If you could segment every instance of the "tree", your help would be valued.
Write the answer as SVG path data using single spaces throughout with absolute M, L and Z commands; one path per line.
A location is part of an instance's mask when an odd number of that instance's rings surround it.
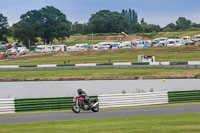
M 8 30 L 9 26 L 7 21 L 7 17 L 4 17 L 3 14 L 0 13 L 0 41 L 8 42 L 7 41 L 7 36 L 9 33 L 9 28 Z
M 59 10 L 52 6 L 48 6 L 44 8 L 43 7 L 40 11 L 41 15 L 41 27 L 40 36 L 44 42 L 44 44 L 47 43 L 47 44 L 52 43 L 53 39 L 55 38 L 59 40 L 64 40 L 66 36 L 69 37 L 70 35 L 71 26 L 71 22 L 70 22 L 67 20 L 65 15 Z
M 171 23 L 167 25 L 163 28 L 163 31 L 168 32 L 175 31 L 176 29 L 176 25 L 173 23 Z
M 83 34 L 84 32 L 84 28 L 83 30 L 84 26 L 84 25 L 77 22 L 76 22 L 72 24 L 71 34 Z
M 191 21 L 186 19 L 185 17 L 179 17 L 177 21 L 176 22 L 176 28 L 181 30 L 185 30 L 189 28 L 191 25 Z
M 60 40 L 64 40 L 66 36 L 70 37 L 69 36 L 71 28 L 71 23 L 68 21 L 67 20 L 65 15 L 59 10 L 51 6 L 51 7 L 48 6 L 39 10 L 35 10 L 29 11 L 25 14 L 21 15 L 20 19 L 22 19 L 19 22 L 13 25 L 13 30 L 14 38 L 18 39 L 19 42 L 23 42 L 23 44 L 29 47 L 37 42 L 37 38 L 40 37 L 44 42 L 44 44 L 48 44 L 53 41 L 54 38 L 58 39 L 60 42 Z
M 141 27 L 138 22 L 138 16 L 136 12 L 135 11 L 135 10 L 130 9 L 128 10 L 122 9 L 122 13 L 126 18 L 129 24 L 129 32 L 140 32 L 141 31 Z
M 113 32 L 118 33 L 123 31 L 126 32 L 128 28 L 128 23 L 125 17 L 125 16 L 120 13 L 116 12 L 110 12 L 110 10 L 102 10 L 94 14 L 93 14 L 89 20 L 88 27 L 90 30 L 90 32 L 97 33 L 111 33 Z
M 23 43 L 26 46 L 30 48 L 30 46 L 35 44 L 37 41 L 37 39 L 35 38 L 39 37 L 39 33 L 41 28 L 40 22 L 41 16 L 40 12 L 36 10 L 31 10 L 33 11 L 29 11 L 25 14 L 21 15 L 20 19 L 22 19 L 19 22 L 13 25 L 14 34 L 14 38 L 17 39 L 18 39 L 18 41 Z
M 141 20 L 141 24 L 142 32 L 150 33 L 151 32 L 158 32 L 162 31 L 161 27 L 159 25 L 151 24 L 147 24 L 144 19 L 143 17 Z
M 134 12 L 136 11 L 129 8 L 129 10 L 122 9 L 122 13 L 126 18 L 128 22 L 128 23 L 132 25 L 133 24 L 137 24 L 138 22 L 138 16 L 136 12 Z

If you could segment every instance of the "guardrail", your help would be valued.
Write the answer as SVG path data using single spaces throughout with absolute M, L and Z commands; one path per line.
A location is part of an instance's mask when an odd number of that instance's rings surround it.
M 200 101 L 200 90 L 194 90 L 192 91 L 176 91 L 168 92 L 169 102 L 171 103 L 176 102 L 191 101 Z
M 34 111 L 38 111 L 51 110 L 71 110 L 73 102 L 73 97 L 59 97 L 55 98 L 37 98 L 21 99 L 15 99 L 15 106 L 16 112 Z M 98 96 L 91 96 L 91 98 L 95 98 Z
M 14 104 L 15 106 L 14 100 L 15 99 L 0 99 L 0 114 L 13 113 L 15 113 L 15 107 Z
M 136 93 L 124 94 L 115 94 L 99 95 L 98 98 L 100 106 L 100 108 L 120 107 L 131 106 L 151 105 L 160 104 L 167 104 L 168 102 L 168 93 L 166 92 L 151 92 L 147 93 L 142 93 L 134 94 Z
M 181 66 L 187 66 L 185 65 L 192 66 L 200 66 L 200 61 L 189 61 L 185 62 L 124 62 L 108 63 L 95 63 L 89 64 L 91 63 L 79 64 L 55 64 L 33 65 L 10 65 L 0 66 L 1 69 L 9 69 L 26 68 L 52 68 L 69 67 L 75 67 L 73 68 L 80 67 L 91 67 L 93 68 L 97 66 L 99 67 L 100 66 L 114 66 L 112 67 L 117 66 L 155 66 L 159 67 L 166 66 L 176 66 L 174 67 Z
M 22 99 L 15 99 L 15 106 L 16 112 L 33 111 L 51 110 L 58 110 L 71 109 L 72 101 L 72 97 L 62 97 L 58 98 L 38 98 Z

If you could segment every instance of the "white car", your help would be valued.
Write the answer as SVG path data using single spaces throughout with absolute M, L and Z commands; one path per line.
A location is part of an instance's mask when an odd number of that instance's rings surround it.
M 169 47 L 176 47 L 185 46 L 185 44 L 179 39 L 168 39 L 167 42 L 166 46 Z
M 195 42 L 196 42 L 200 41 L 200 34 L 196 35 L 195 36 L 192 40 Z

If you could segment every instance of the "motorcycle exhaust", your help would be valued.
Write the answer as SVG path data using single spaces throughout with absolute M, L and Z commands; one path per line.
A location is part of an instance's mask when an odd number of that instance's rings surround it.
M 91 107 L 95 107 L 98 103 L 99 105 L 99 102 L 97 102 Z

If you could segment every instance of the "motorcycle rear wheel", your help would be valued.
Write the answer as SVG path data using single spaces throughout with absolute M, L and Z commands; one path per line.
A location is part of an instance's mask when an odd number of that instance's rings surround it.
M 73 104 L 72 107 L 72 111 L 75 113 L 80 113 L 80 108 L 79 105 L 77 109 L 76 104 Z

